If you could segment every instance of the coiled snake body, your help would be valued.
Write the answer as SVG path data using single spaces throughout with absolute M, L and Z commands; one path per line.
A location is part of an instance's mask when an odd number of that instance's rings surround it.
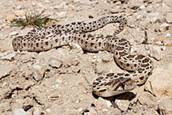
M 45 51 L 57 47 L 67 45 L 71 43 L 76 43 L 80 45 L 83 50 L 92 51 L 94 52 L 104 50 L 108 51 L 114 54 L 114 61 L 123 69 L 127 72 L 119 73 L 107 73 L 106 75 L 102 75 L 93 81 L 92 89 L 93 93 L 99 96 L 104 97 L 109 97 L 113 96 L 130 91 L 138 85 L 144 84 L 147 80 L 148 76 L 152 73 L 153 67 L 152 62 L 149 57 L 145 56 L 141 54 L 131 54 L 130 52 L 131 46 L 129 42 L 125 39 L 116 37 L 115 35 L 121 32 L 124 28 L 127 22 L 123 16 L 105 16 L 97 20 L 89 22 L 74 22 L 69 24 L 61 25 L 54 25 L 47 27 L 39 29 L 34 29 L 30 31 L 24 36 L 18 36 L 12 40 L 13 50 L 28 51 L 36 52 Z M 102 36 L 104 35 L 92 35 L 88 32 L 94 31 L 103 27 L 110 23 L 119 23 L 119 29 L 114 32 L 114 35 Z

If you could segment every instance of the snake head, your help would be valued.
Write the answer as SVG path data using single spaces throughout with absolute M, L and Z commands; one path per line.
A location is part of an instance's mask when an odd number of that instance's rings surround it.
M 136 82 L 129 77 L 126 77 L 125 74 L 118 74 L 119 76 L 112 74 L 108 74 L 109 76 L 104 77 L 100 77 L 96 79 L 93 83 L 93 87 L 92 89 L 94 94 L 101 97 L 110 97 L 118 95 L 123 93 L 128 92 L 132 90 L 137 86 Z

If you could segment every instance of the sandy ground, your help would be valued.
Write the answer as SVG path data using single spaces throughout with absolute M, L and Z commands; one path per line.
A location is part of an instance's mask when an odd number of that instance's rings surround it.
M 0 71 L 0 115 L 82 115 L 161 115 L 172 115 L 172 33 L 172 0 L 7 0 L 1 0 L 0 3 Z M 123 32 L 121 32 L 117 37 L 123 37 L 129 40 L 132 44 L 133 52 L 140 53 L 150 56 L 154 65 L 154 69 L 152 74 L 149 78 L 145 85 L 136 88 L 136 89 L 129 93 L 114 97 L 112 102 L 108 99 L 99 98 L 92 95 L 91 88 L 92 81 L 100 74 L 123 71 L 115 64 L 112 53 L 104 51 L 96 53 L 84 53 L 80 47 L 76 46 L 72 48 L 68 46 L 39 53 L 29 52 L 14 52 L 11 43 L 12 39 L 19 34 L 24 34 L 32 28 L 28 27 L 23 29 L 16 27 L 11 27 L 9 22 L 16 17 L 21 17 L 29 10 L 41 11 L 45 9 L 45 14 L 50 16 L 52 18 L 58 19 L 60 24 L 70 23 L 76 21 L 87 21 L 96 19 L 105 15 L 125 14 L 128 21 L 128 25 Z M 112 24 L 110 24 L 95 32 L 97 34 L 112 34 L 114 30 Z M 147 38 L 147 43 L 143 45 L 143 43 Z

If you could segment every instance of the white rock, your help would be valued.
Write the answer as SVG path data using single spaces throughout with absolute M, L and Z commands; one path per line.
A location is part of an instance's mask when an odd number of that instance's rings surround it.
M 159 103 L 159 107 L 160 111 L 164 113 L 164 115 L 172 115 L 172 98 L 165 98 L 167 99 L 162 99 Z
M 157 20 L 162 18 L 162 17 L 159 12 L 157 12 L 153 13 L 147 14 L 147 20 L 151 21 L 149 22 L 153 22 L 157 21 Z
M 13 60 L 16 55 L 16 52 L 3 52 L 5 53 L 0 53 L 0 60 L 9 60 L 9 61 Z
M 14 69 L 14 65 L 13 65 L 10 63 L 9 63 L 3 62 L 5 63 L 0 63 L 0 79 L 4 77 L 5 76 L 9 75 L 12 70 Z
M 147 83 L 146 81 L 145 88 L 148 87 L 147 89 L 149 89 L 151 83 L 151 85 L 153 93 L 157 96 L 168 96 L 172 94 L 172 76 L 171 78 L 172 72 L 172 64 L 170 60 L 171 60 L 170 58 L 168 62 L 164 61 L 166 62 L 161 62 L 159 66 L 155 68 L 154 67 L 154 71 L 153 73 L 149 78 Z
M 93 1 L 92 2 L 89 0 L 74 0 L 74 2 L 78 2 L 78 3 L 86 5 L 93 4 L 93 2 L 95 3 L 97 1 Z
M 66 17 L 67 13 L 66 11 L 62 11 L 55 14 L 59 17 L 57 18 L 62 18 Z
M 24 9 L 23 8 L 23 6 L 19 5 L 15 8 L 18 10 Z
M 166 19 L 168 23 L 172 23 L 172 13 L 170 12 L 166 14 Z
M 139 94 L 138 98 L 139 102 L 143 105 L 148 105 L 150 107 L 155 107 L 157 99 L 156 101 L 156 98 L 154 96 L 147 92 L 142 92 L 144 93 Z
M 85 115 L 97 115 L 97 113 L 95 109 L 96 108 L 91 107 L 87 109 L 90 111 L 85 113 L 83 114 Z
M 140 9 L 144 9 L 145 7 L 145 5 L 142 5 L 141 4 Z
M 157 111 L 150 109 L 146 111 L 145 114 L 146 115 L 159 115 L 157 112 Z
M 27 115 L 27 113 L 21 108 L 17 108 L 19 109 L 15 109 L 13 112 L 13 115 Z
M 38 108 L 34 108 L 33 115 L 41 115 L 41 113 L 39 109 Z
M 97 114 L 94 115 L 119 115 L 121 114 L 121 113 L 119 109 L 118 108 L 114 108 L 109 100 L 106 100 L 102 98 L 98 98 L 98 99 L 95 104 L 95 108 L 94 108 L 97 112 Z M 95 114 L 87 114 L 89 115 L 93 115 Z
M 57 11 L 61 11 L 63 8 L 63 10 L 68 8 L 68 5 L 67 7 L 66 2 L 62 1 L 64 2 L 62 2 L 59 4 L 55 6 L 54 5 L 54 9 L 59 10 Z
M 62 64 L 62 61 L 52 58 L 50 58 L 48 62 L 51 67 L 56 68 L 60 68 Z
M 107 107 L 111 107 L 112 105 L 113 104 L 109 101 L 106 101 L 106 103 Z
M 105 109 L 109 108 L 109 104 L 106 103 L 108 103 L 106 99 L 105 101 L 103 98 L 98 98 L 97 103 L 96 101 L 96 105 L 97 109 L 101 110 L 107 108 Z
M 172 34 L 170 33 L 166 33 L 165 37 L 172 37 Z
M 115 72 L 119 72 L 120 69 L 118 68 L 114 61 L 113 56 L 113 55 L 107 52 L 99 52 L 96 56 L 95 54 L 95 58 L 91 61 L 95 64 L 95 69 L 96 73 L 104 73 Z
M 49 0 L 45 0 L 45 3 L 50 3 L 50 1 Z
M 51 108 L 50 110 L 49 108 L 45 110 L 46 112 L 50 113 L 51 112 Z
M 37 81 L 39 81 L 43 79 L 45 73 L 48 68 L 46 65 L 42 65 L 36 64 L 34 65 L 33 66 L 33 70 L 32 68 L 33 74 L 33 78 Z
M 126 111 L 128 109 L 130 102 L 129 100 L 118 100 L 120 99 L 116 100 L 115 102 L 120 109 L 124 111 Z
M 9 34 L 10 36 L 14 36 L 18 34 L 18 32 L 16 31 L 14 31 Z
M 1 112 L 4 111 L 9 111 L 11 109 L 10 102 L 6 100 L 5 99 L 4 103 L 1 97 L 2 102 L 1 100 L 0 106 Z M 0 92 L 1 94 L 2 96 L 2 92 Z M 2 91 L 2 90 L 1 89 L 1 91 Z

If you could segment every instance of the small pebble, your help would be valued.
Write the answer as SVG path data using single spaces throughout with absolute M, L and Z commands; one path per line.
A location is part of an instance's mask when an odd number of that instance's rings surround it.
M 17 108 L 19 109 L 15 109 L 13 112 L 13 115 L 27 115 L 27 113 L 21 108 Z
M 60 68 L 62 66 L 62 62 L 59 60 L 52 58 L 50 58 L 48 62 L 51 67 L 56 68 Z

